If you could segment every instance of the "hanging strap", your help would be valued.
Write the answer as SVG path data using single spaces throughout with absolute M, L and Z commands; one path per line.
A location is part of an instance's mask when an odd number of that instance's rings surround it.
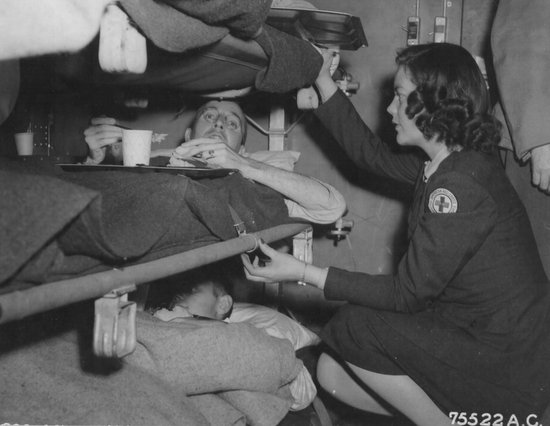
M 244 222 L 240 217 L 236 211 L 232 206 L 228 204 L 228 207 L 232 218 L 234 223 L 234 227 L 236 231 L 238 236 L 244 235 L 247 234 L 246 227 Z

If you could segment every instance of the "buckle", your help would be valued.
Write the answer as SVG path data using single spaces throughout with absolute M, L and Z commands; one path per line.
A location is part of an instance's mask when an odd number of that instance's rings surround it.
M 236 223 L 233 225 L 238 235 L 238 236 L 245 235 L 246 233 L 246 228 L 244 222 L 240 221 L 242 222 Z

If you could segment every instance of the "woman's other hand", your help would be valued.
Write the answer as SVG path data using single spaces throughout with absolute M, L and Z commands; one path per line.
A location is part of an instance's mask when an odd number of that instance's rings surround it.
M 301 280 L 305 266 L 305 263 L 288 254 L 279 252 L 275 250 L 260 240 L 259 245 L 259 250 L 270 259 L 262 263 L 266 266 L 261 266 L 257 256 L 252 262 L 247 254 L 242 254 L 241 256 L 244 266 L 246 276 L 248 280 L 258 282 L 298 281 Z
M 338 62 L 337 58 L 340 52 L 336 49 L 322 49 L 321 53 L 323 57 L 323 64 L 320 70 L 317 78 L 315 84 L 321 96 L 320 101 L 323 103 L 331 97 L 338 89 L 337 84 L 333 81 L 332 75 L 335 70 L 333 65 Z
M 247 254 L 241 255 L 247 279 L 251 281 L 260 282 L 297 281 L 309 284 L 321 290 L 325 289 L 324 288 L 328 272 L 327 268 L 320 268 L 301 261 L 291 255 L 276 251 L 260 240 L 258 249 L 270 259 L 261 263 L 257 256 L 252 262 Z

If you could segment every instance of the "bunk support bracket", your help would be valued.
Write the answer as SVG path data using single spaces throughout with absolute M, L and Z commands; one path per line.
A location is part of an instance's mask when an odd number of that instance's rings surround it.
M 298 259 L 304 262 L 308 263 L 312 263 L 313 253 L 312 249 L 313 243 L 313 231 L 312 227 L 309 227 L 304 230 L 293 237 L 293 255 Z
M 313 259 L 313 252 L 312 248 L 313 244 L 313 231 L 312 227 L 309 227 L 293 237 L 293 255 L 298 259 L 304 262 L 311 264 Z M 303 285 L 307 284 L 303 282 L 298 280 L 298 284 Z
M 95 301 L 93 346 L 95 355 L 100 357 L 115 358 L 121 358 L 133 352 L 136 346 L 136 303 L 128 301 L 128 293 L 136 290 L 136 285 L 129 285 L 111 291 Z

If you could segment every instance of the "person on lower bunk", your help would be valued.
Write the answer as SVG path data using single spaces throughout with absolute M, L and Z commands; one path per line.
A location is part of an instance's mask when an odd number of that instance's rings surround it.
M 222 275 L 217 273 L 214 268 L 202 267 L 176 277 L 175 285 L 169 285 L 167 290 L 163 284 L 159 285 L 159 291 L 168 295 L 155 304 L 159 307 L 152 307 L 151 311 L 154 316 L 164 321 L 175 321 L 192 318 L 196 319 L 225 320 L 230 316 L 233 308 L 233 299 L 227 290 L 228 285 L 224 284 Z
M 270 336 L 290 341 L 295 350 L 318 344 L 320 340 L 317 335 L 297 322 L 269 307 L 248 303 L 233 302 L 233 298 L 228 291 L 230 284 L 226 278 L 227 272 L 215 265 L 203 266 L 171 278 L 168 283 L 159 283 L 152 287 L 156 292 L 156 296 L 152 295 L 148 310 L 156 318 L 166 322 L 179 323 L 193 321 L 207 321 L 233 323 L 246 323 L 264 331 Z M 290 390 L 294 400 L 291 410 L 295 411 L 304 409 L 312 402 L 318 392 L 308 369 L 304 366 L 290 385 Z
M 332 186 L 317 179 L 294 172 L 294 166 L 300 155 L 297 151 L 262 151 L 251 153 L 244 151 L 247 132 L 247 123 L 245 115 L 241 108 L 236 102 L 212 100 L 199 107 L 190 128 L 185 131 L 184 138 L 185 142 L 174 150 L 157 150 L 152 152 L 151 156 L 170 156 L 170 165 L 177 166 L 186 165 L 188 160 L 199 159 L 205 162 L 206 166 L 236 169 L 246 178 L 267 186 L 282 194 L 285 198 L 290 217 L 300 218 L 315 223 L 327 224 L 335 222 L 346 211 L 346 203 L 341 193 Z M 115 118 L 101 117 L 92 119 L 92 125 L 85 130 L 85 139 L 89 148 L 89 163 L 97 164 L 103 161 L 108 148 L 120 161 L 122 157 L 121 145 L 122 131 Z
M 316 82 L 322 99 L 316 115 L 358 167 L 409 185 L 413 198 L 408 218 L 408 246 L 393 275 L 380 275 L 309 265 L 260 243 L 260 249 L 272 260 L 263 266 L 242 256 L 247 279 L 260 282 L 292 280 L 305 282 L 323 291 L 326 299 L 347 301 L 322 330 L 321 337 L 329 349 L 318 359 L 318 382 L 335 397 L 360 409 L 382 414 L 402 413 L 416 424 L 439 426 L 467 419 L 516 425 L 539 421 L 550 399 L 550 312 L 549 287 L 525 209 L 506 176 L 495 150 L 500 138 L 500 125 L 490 113 L 487 88 L 473 57 L 460 46 L 442 43 L 407 47 L 397 55 L 393 99 L 387 109 L 396 127 L 398 145 L 417 148 L 416 152 L 394 152 L 369 130 L 346 96 L 337 87 L 327 72 L 333 52 L 325 51 L 325 64 Z

